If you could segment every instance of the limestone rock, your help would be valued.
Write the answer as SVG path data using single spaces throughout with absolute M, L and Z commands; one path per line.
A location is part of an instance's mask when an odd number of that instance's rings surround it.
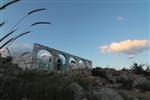
M 80 100 L 82 97 L 83 93 L 83 89 L 78 83 L 74 82 L 69 86 L 69 87 L 73 93 L 74 95 L 74 100 Z
M 115 90 L 107 88 L 103 88 L 105 87 L 101 88 L 100 90 L 96 91 L 93 92 L 94 96 L 95 96 L 96 100 L 125 100 L 119 95 L 121 94 L 118 94 Z
M 150 81 L 147 79 L 143 77 L 144 78 L 139 78 L 135 79 L 135 80 L 132 86 L 134 90 L 135 89 L 138 89 L 143 92 L 146 91 L 150 91 Z

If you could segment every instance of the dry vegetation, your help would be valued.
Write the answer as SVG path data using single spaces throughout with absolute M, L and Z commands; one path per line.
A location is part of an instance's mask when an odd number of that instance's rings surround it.
M 150 72 L 149 68 L 143 69 L 143 65 L 135 63 L 134 63 L 131 68 L 132 69 L 124 69 L 117 71 L 115 69 L 111 69 L 105 68 L 103 69 L 99 67 L 91 70 L 91 75 L 87 73 L 88 71 L 85 73 L 77 73 L 81 71 L 80 69 L 76 72 L 59 73 L 49 72 L 49 73 L 41 71 L 35 71 L 23 70 L 19 68 L 14 65 L 9 64 L 5 64 L 0 66 L 0 100 L 149 100 L 150 98 Z M 84 71 L 83 69 L 82 72 Z

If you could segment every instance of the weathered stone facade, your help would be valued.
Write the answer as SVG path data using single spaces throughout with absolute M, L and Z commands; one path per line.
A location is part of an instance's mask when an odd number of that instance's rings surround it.
M 24 67 L 25 69 L 25 64 L 23 63 L 27 63 L 27 68 L 33 69 L 37 69 L 51 71 L 55 70 L 62 71 L 67 71 L 75 69 L 81 69 L 88 68 L 92 68 L 92 61 L 79 57 L 76 56 L 65 52 L 61 51 L 51 48 L 35 43 L 33 47 L 33 49 L 32 54 L 31 52 L 28 60 L 27 57 L 20 56 L 19 60 L 17 62 L 19 61 L 23 64 L 17 64 Z M 49 60 L 45 60 L 45 61 L 41 59 L 40 58 L 39 60 L 37 56 L 39 51 L 42 51 L 40 50 L 45 50 L 49 52 L 51 54 L 51 58 L 50 56 Z M 59 55 L 63 55 L 65 57 L 65 61 L 63 64 L 63 62 Z M 80 63 L 81 61 L 82 63 L 82 64 Z M 23 54 L 24 55 L 27 53 Z M 27 61 L 24 60 L 26 59 Z M 73 59 L 75 60 L 70 60 Z

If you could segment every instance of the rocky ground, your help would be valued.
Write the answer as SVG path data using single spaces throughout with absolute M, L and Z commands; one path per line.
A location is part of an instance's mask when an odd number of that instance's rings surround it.
M 126 69 L 118 70 L 107 68 L 95 68 L 91 70 L 89 69 L 82 69 L 71 71 L 66 73 L 56 72 L 31 71 L 27 70 L 23 70 L 13 65 L 6 65 L 0 66 L 0 100 L 150 100 L 150 74 L 149 69 L 144 70 L 141 65 L 135 64 L 134 64 L 132 69 Z

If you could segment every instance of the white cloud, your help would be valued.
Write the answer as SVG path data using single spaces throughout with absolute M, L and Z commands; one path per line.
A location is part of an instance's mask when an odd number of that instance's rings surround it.
M 123 16 L 117 16 L 116 19 L 117 21 L 121 21 L 125 19 L 124 18 Z
M 100 48 L 101 52 L 106 53 L 120 53 L 128 55 L 128 56 L 130 59 L 136 57 L 134 56 L 144 51 L 149 49 L 150 47 L 150 41 L 145 39 L 146 40 L 127 40 L 118 42 L 114 42 L 108 45 L 101 46 Z

